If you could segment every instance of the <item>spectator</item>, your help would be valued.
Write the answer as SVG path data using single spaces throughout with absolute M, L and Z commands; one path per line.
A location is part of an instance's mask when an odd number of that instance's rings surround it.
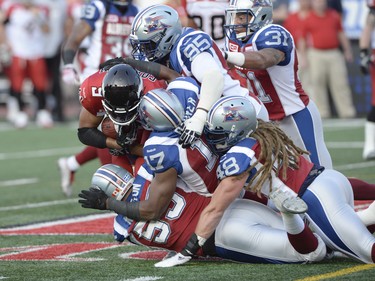
M 6 39 L 10 47 L 12 54 L 12 61 L 7 72 L 10 82 L 10 95 L 8 105 L 8 110 L 7 119 L 18 128 L 22 128 L 27 125 L 29 117 L 25 110 L 25 104 L 22 97 L 23 84 L 26 78 L 30 78 L 34 88 L 34 94 L 37 100 L 36 123 L 42 127 L 53 127 L 53 122 L 52 117 L 47 108 L 46 98 L 48 86 L 48 74 L 46 62 L 44 58 L 44 53 L 46 46 L 49 29 L 48 21 L 49 11 L 47 7 L 37 4 L 30 0 L 22 0 L 15 2 L 9 2 L 6 11 Z
M 332 98 L 339 118 L 352 118 L 356 116 L 355 108 L 352 99 L 351 90 L 349 85 L 347 68 L 345 63 L 345 59 L 349 62 L 353 62 L 353 57 L 350 43 L 344 32 L 340 15 L 334 10 L 327 7 L 327 0 L 316 0 L 312 2 L 312 9 L 306 18 L 303 25 L 303 36 L 299 43 L 299 48 L 305 63 L 308 63 L 311 76 L 312 90 L 312 99 L 316 102 L 322 118 L 329 118 L 333 115 L 331 111 L 327 85 L 332 94 Z M 343 48 L 343 52 L 339 49 Z
M 64 39 L 64 23 L 67 17 L 67 5 L 65 0 L 56 0 L 52 1 L 48 0 L 36 0 L 40 3 L 48 7 L 50 12 L 49 23 L 50 31 L 48 35 L 48 43 L 45 49 L 45 57 L 50 81 L 48 89 L 49 93 L 48 97 L 50 98 L 49 103 L 47 99 L 47 103 L 51 109 L 54 120 L 59 121 L 64 121 L 63 104 L 63 99 L 60 78 L 61 45 Z
M 369 10 L 365 24 L 361 34 L 359 42 L 361 61 L 361 69 L 362 73 L 366 75 L 370 73 L 371 77 L 372 95 L 371 108 L 367 115 L 365 126 L 364 141 L 363 155 L 363 159 L 368 160 L 375 158 L 375 67 L 374 63 L 375 49 L 375 1 L 367 1 L 368 3 Z
M 287 19 L 283 23 L 283 25 L 291 34 L 296 46 L 298 47 L 298 42 L 302 36 L 303 31 L 302 28 L 303 22 L 308 15 L 311 9 L 311 0 L 298 0 L 299 5 L 298 10 L 288 15 Z M 298 73 L 302 84 L 307 93 L 312 93 L 310 78 L 310 74 L 308 70 L 307 66 L 303 65 L 302 66 L 300 62 Z M 298 48 L 296 49 L 298 53 Z

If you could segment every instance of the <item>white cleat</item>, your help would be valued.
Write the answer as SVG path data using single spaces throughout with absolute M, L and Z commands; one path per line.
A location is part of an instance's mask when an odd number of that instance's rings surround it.
M 169 254 L 161 261 L 153 265 L 156 267 L 161 268 L 175 267 L 174 266 L 185 264 L 193 258 L 190 256 L 186 256 L 180 253 L 170 256 Z
M 373 122 L 366 121 L 365 125 L 364 138 L 363 158 L 365 160 L 371 160 L 375 159 L 375 123 Z
M 36 122 L 39 127 L 45 128 L 49 128 L 53 127 L 54 123 L 50 112 L 49 111 L 44 109 L 45 110 L 39 110 L 37 113 L 36 118 Z
M 308 210 L 308 206 L 307 205 L 301 198 L 297 197 L 293 197 L 291 196 L 287 193 L 279 189 L 277 189 L 272 191 L 269 195 L 269 197 L 273 202 L 279 211 L 283 213 L 301 214 L 306 212 Z
M 67 163 L 67 158 L 62 158 L 58 159 L 58 166 L 60 171 L 61 181 L 61 187 L 64 194 L 68 197 L 70 197 L 72 194 L 72 185 L 74 174 L 74 172 L 69 169 Z
M 27 114 L 25 112 L 21 111 L 14 117 L 13 121 L 13 125 L 17 128 L 20 129 L 25 128 L 28 124 L 29 119 Z

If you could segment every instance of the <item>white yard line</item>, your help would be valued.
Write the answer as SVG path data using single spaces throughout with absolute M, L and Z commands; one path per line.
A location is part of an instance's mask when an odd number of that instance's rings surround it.
M 79 151 L 82 150 L 82 146 L 78 147 L 59 148 L 42 150 L 26 151 L 22 152 L 4 153 L 0 153 L 0 160 L 19 159 L 31 158 L 55 156 L 74 153 Z
M 4 181 L 0 181 L 0 187 L 16 186 L 21 185 L 33 184 L 39 182 L 39 179 L 37 178 L 25 178 L 23 179 L 10 180 Z
M 79 198 L 70 198 L 72 199 L 59 200 L 42 202 L 29 204 L 28 203 L 20 205 L 11 206 L 5 207 L 0 207 L 0 211 L 6 211 L 24 209 L 37 208 L 41 207 L 58 205 L 69 204 L 73 203 L 77 203 L 77 202 Z

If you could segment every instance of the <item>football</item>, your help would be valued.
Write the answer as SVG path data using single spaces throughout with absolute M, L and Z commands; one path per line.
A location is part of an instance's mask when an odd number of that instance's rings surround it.
M 115 139 L 117 138 L 117 134 L 116 130 L 115 125 L 111 120 L 109 117 L 105 117 L 102 121 L 101 125 L 101 129 L 104 135 L 105 135 L 108 137 Z

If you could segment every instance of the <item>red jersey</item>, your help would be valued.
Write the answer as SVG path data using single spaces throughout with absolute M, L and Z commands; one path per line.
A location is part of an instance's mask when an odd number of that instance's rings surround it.
M 196 193 L 187 193 L 177 187 L 170 204 L 160 220 L 133 222 L 128 231 L 130 234 L 130 240 L 134 243 L 151 247 L 158 247 L 179 252 L 183 249 L 194 231 L 202 211 L 210 203 L 210 198 L 202 196 Z M 146 199 L 150 182 L 142 178 L 145 177 L 151 180 L 151 173 L 145 168 L 141 168 L 134 182 L 132 195 L 134 199 L 140 201 Z M 202 254 L 201 249 L 197 255 Z
M 102 81 L 107 71 L 103 70 L 99 70 L 84 80 L 79 90 L 79 99 L 82 106 L 93 115 L 98 116 L 104 116 L 105 112 L 102 103 L 103 98 L 102 93 Z M 158 80 L 153 76 L 147 73 L 142 72 L 138 72 L 142 78 L 143 82 L 143 93 L 147 93 L 149 91 L 153 89 L 160 88 L 166 88 L 166 82 L 162 80 Z
M 306 38 L 309 45 L 314 48 L 323 50 L 339 48 L 340 44 L 338 34 L 343 31 L 342 21 L 339 13 L 332 9 L 326 9 L 324 16 L 319 16 L 313 11 L 311 11 L 303 22 L 302 29 L 302 34 L 304 38 Z

